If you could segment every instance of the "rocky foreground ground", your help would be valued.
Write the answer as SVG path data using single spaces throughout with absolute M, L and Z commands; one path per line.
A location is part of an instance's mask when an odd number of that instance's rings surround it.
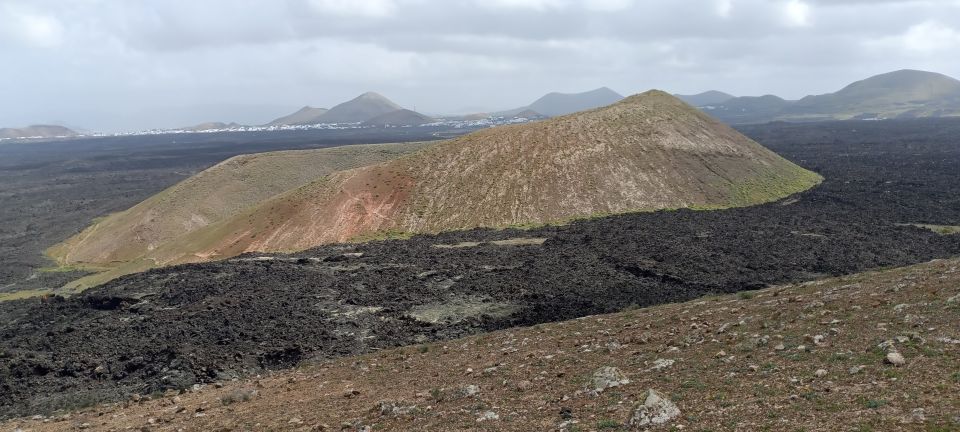
M 660 429 L 667 430 L 943 431 L 960 430 L 960 259 L 948 259 L 908 267 L 703 298 L 691 301 L 490 333 L 438 343 L 384 350 L 360 356 L 302 365 L 296 369 L 245 379 L 199 386 L 180 392 L 135 396 L 124 402 L 87 408 L 75 413 L 6 421 L 0 430 L 42 431 L 75 430 L 223 431 L 236 430 L 394 430 L 587 431 Z

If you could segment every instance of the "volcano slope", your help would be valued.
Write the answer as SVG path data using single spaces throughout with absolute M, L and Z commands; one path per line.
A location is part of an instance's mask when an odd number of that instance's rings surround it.
M 62 265 L 90 265 L 106 267 L 111 270 L 70 283 L 68 287 L 83 287 L 124 274 L 145 270 L 156 265 L 156 261 L 144 256 L 162 244 L 178 238 L 188 237 L 201 228 L 236 215 L 274 196 L 299 187 L 333 172 L 386 161 L 423 148 L 428 143 L 404 143 L 398 144 L 358 145 L 320 149 L 271 152 L 233 157 L 173 186 L 125 211 L 113 214 L 101 219 L 77 235 L 49 249 L 46 253 Z
M 900 266 L 960 254 L 960 238 L 905 224 L 960 226 L 960 191 L 956 187 L 960 170 L 960 121 L 941 120 L 799 125 L 772 124 L 747 130 L 754 137 L 808 167 L 817 168 L 826 178 L 823 185 L 782 201 L 758 206 L 706 212 L 686 210 L 628 214 L 574 222 L 566 226 L 500 230 L 481 229 L 362 244 L 329 245 L 290 255 L 249 254 L 220 262 L 181 265 L 127 276 L 72 297 L 24 300 L 0 304 L 0 416 L 28 415 L 179 388 L 290 367 L 306 361 L 363 353 L 390 347 L 448 339 L 469 334 L 695 298 L 705 294 L 731 292 L 879 267 Z
M 535 123 L 488 129 L 432 145 L 411 155 L 380 164 L 338 172 L 272 198 L 230 217 L 156 247 L 143 257 L 163 265 L 230 257 L 253 251 L 297 251 L 323 244 L 363 239 L 397 233 L 431 233 L 477 227 L 499 227 L 560 222 L 580 217 L 668 208 L 721 208 L 752 205 L 776 200 L 812 187 L 821 179 L 664 92 L 652 91 L 625 99 L 611 106 Z M 78 259 L 95 264 L 118 254 L 114 250 L 125 243 L 111 244 L 116 232 L 137 232 L 137 227 L 129 224 L 109 230 L 98 230 L 72 240 L 56 255 L 67 265 Z

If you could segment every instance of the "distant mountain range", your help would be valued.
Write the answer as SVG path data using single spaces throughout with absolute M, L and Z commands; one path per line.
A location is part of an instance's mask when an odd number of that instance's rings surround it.
M 622 95 L 606 87 L 603 87 L 589 91 L 580 93 L 562 93 L 554 92 L 546 94 L 529 105 L 509 110 L 493 113 L 493 115 L 510 117 L 518 115 L 524 111 L 528 114 L 532 112 L 548 117 L 554 117 L 606 106 L 624 99 Z
M 708 113 L 712 116 L 728 124 L 762 123 L 773 121 L 810 121 L 868 119 L 880 119 L 960 116 L 960 81 L 939 73 L 914 70 L 901 70 L 871 77 L 851 84 L 833 93 L 807 96 L 798 100 L 787 100 L 774 95 L 736 97 L 730 94 L 714 90 L 692 95 L 674 94 L 677 98 Z M 367 126 L 416 126 L 435 121 L 431 117 L 402 107 L 378 93 L 368 92 L 329 109 L 307 106 L 270 122 L 263 126 L 296 126 L 340 123 L 352 123 Z M 622 100 L 623 96 L 606 87 L 579 93 L 548 93 L 528 105 L 504 111 L 448 117 L 444 119 L 472 120 L 496 117 L 539 119 L 559 116 L 606 106 Z M 79 134 L 67 127 L 52 125 L 36 125 L 23 128 L 0 128 L 0 139 L 69 137 Z M 181 129 L 185 131 L 204 131 L 228 129 L 242 126 L 235 123 L 209 122 Z
M 313 124 L 320 123 L 319 118 L 330 110 L 323 108 L 315 108 L 308 106 L 306 106 L 291 114 L 281 117 L 270 122 L 266 125 L 274 126 L 306 124 Z
M 735 96 L 722 92 L 714 90 L 709 91 L 693 95 L 686 95 L 674 94 L 674 96 L 689 104 L 697 107 L 704 106 L 721 104 L 735 98 Z
M 799 100 L 788 100 L 772 95 L 753 97 L 731 97 L 724 100 L 722 92 L 711 92 L 681 97 L 687 102 L 702 109 L 718 119 L 730 124 L 759 123 L 774 121 L 807 121 L 936 117 L 960 116 L 960 81 L 942 74 L 915 70 L 901 70 L 871 77 L 851 84 L 834 93 L 807 96 Z
M 183 128 L 183 130 L 197 132 L 229 129 L 243 126 L 233 122 L 229 123 L 219 122 L 208 122 L 206 123 L 202 123 L 194 126 Z
M 433 119 L 423 114 L 407 109 L 400 109 L 379 115 L 362 123 L 365 126 L 418 126 L 433 121 Z
M 305 125 L 327 123 L 361 123 L 365 125 L 382 126 L 413 126 L 431 122 L 431 118 L 422 114 L 406 109 L 377 93 L 367 92 L 349 101 L 337 105 L 328 110 L 323 108 L 315 108 L 307 106 L 291 114 L 272 121 L 267 125 Z
M 0 128 L 0 139 L 36 138 L 46 138 L 69 137 L 77 135 L 75 131 L 65 127 L 56 125 L 34 125 L 22 128 Z

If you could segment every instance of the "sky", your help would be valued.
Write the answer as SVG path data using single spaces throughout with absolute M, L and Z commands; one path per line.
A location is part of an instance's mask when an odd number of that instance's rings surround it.
M 789 99 L 835 91 L 849 83 L 876 74 L 905 68 L 930 70 L 960 78 L 960 0 L 171 0 L 0 0 L 0 128 L 55 122 L 92 131 L 112 132 L 183 126 L 209 121 L 261 124 L 306 105 L 326 108 L 373 90 L 402 105 L 431 115 L 500 110 L 526 105 L 549 91 L 578 92 L 606 86 L 626 95 L 656 88 L 684 95 L 714 89 L 737 95 L 775 94 Z

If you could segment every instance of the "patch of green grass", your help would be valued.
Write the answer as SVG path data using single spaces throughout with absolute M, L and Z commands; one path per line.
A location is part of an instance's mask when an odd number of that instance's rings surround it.
M 52 294 L 51 290 L 43 289 L 39 289 L 37 290 L 24 290 L 12 292 L 8 292 L 0 293 L 0 302 L 10 301 L 17 300 L 40 297 Z
M 843 353 L 835 353 L 831 355 L 830 360 L 831 362 L 838 363 L 847 361 L 849 359 L 847 355 Z
M 681 387 L 687 389 L 702 390 L 706 388 L 705 384 L 698 380 L 694 379 L 692 380 L 684 381 L 681 385 Z
M 914 226 L 920 228 L 927 229 L 941 235 L 947 235 L 960 234 L 960 226 L 939 225 L 925 224 L 902 224 L 900 225 Z
M 37 269 L 38 272 L 43 273 L 58 273 L 79 272 L 83 272 L 98 271 L 103 269 L 95 269 L 88 266 L 74 265 L 61 265 L 57 266 L 52 266 L 44 267 Z
M 888 401 L 881 399 L 862 399 L 862 403 L 865 408 L 872 409 L 878 409 L 886 405 Z
M 740 291 L 737 295 L 739 299 L 744 300 L 749 300 L 754 298 L 755 294 L 754 292 L 750 291 Z
M 598 429 L 615 429 L 620 428 L 621 424 L 618 421 L 610 419 L 602 419 L 597 422 Z

